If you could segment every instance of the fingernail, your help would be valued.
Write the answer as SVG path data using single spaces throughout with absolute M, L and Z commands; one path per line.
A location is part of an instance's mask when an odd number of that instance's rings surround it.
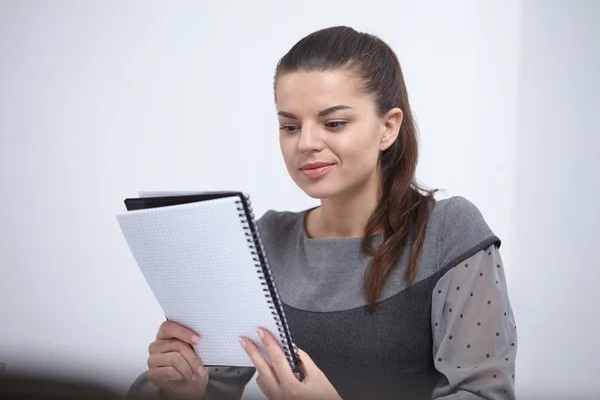
M 193 382 L 194 381 L 197 379 L 197 375 L 194 373 L 193 373 L 191 378 Z
M 200 376 L 202 376 L 206 375 L 206 371 L 204 367 L 203 366 L 199 366 L 198 368 L 198 372 Z
M 245 348 L 246 348 L 246 344 L 247 345 L 244 339 L 243 338 L 239 338 L 239 342 L 242 347 Z
M 261 339 L 264 338 L 264 332 L 260 329 L 258 329 L 257 332 L 259 336 Z
M 191 339 L 194 344 L 198 344 L 200 340 L 200 337 L 196 335 L 193 335 Z

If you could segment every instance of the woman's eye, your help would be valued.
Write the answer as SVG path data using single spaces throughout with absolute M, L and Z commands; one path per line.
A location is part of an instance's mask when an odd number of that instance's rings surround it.
M 347 122 L 345 121 L 330 121 L 332 122 L 327 122 L 325 125 L 330 128 L 334 128 L 333 129 L 344 127 Z
M 280 130 L 284 131 L 288 133 L 293 133 L 297 131 L 298 127 L 294 125 L 285 125 L 280 127 Z

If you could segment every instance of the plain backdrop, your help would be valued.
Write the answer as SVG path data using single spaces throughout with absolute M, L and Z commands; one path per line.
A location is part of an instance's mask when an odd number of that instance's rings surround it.
M 100 381 L 123 391 L 146 367 L 147 348 L 164 316 L 134 262 L 114 217 L 124 209 L 122 200 L 142 190 L 243 190 L 250 193 L 258 215 L 269 209 L 298 210 L 315 205 L 289 178 L 280 154 L 273 93 L 273 73 L 277 61 L 298 39 L 315 30 L 339 24 L 380 35 L 398 53 L 421 134 L 418 179 L 428 187 L 443 189 L 439 198 L 460 195 L 475 203 L 502 242 L 502 252 L 519 333 L 516 382 L 519 398 L 569 398 L 571 393 L 600 396 L 600 352 L 596 343 L 600 330 L 598 283 L 599 214 L 596 208 L 600 194 L 599 128 L 600 84 L 600 3 L 595 1 L 462 0 L 458 1 L 241 1 L 20 1 L 0 0 L 0 360 L 10 372 L 26 371 Z M 246 394 L 260 393 L 252 380 Z

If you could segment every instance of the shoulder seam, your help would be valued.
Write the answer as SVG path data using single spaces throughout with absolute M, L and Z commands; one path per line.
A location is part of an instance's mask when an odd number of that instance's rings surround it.
M 491 236 L 470 249 L 464 252 L 453 259 L 440 268 L 439 271 L 447 271 L 457 266 L 461 262 L 471 257 L 477 253 L 487 248 L 492 245 L 497 245 L 501 240 L 496 236 Z

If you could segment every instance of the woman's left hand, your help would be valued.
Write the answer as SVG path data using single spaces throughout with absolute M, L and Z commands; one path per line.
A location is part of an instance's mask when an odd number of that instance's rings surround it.
M 286 400 L 290 399 L 309 400 L 317 399 L 322 400 L 341 400 L 340 396 L 324 374 L 315 364 L 305 351 L 298 349 L 301 362 L 300 367 L 305 378 L 301 383 L 293 372 L 285 355 L 277 341 L 268 331 L 259 329 L 258 333 L 266 349 L 272 364 L 270 365 L 253 342 L 247 338 L 241 338 L 240 342 L 256 367 L 258 374 L 256 381 L 259 387 L 269 400 Z

